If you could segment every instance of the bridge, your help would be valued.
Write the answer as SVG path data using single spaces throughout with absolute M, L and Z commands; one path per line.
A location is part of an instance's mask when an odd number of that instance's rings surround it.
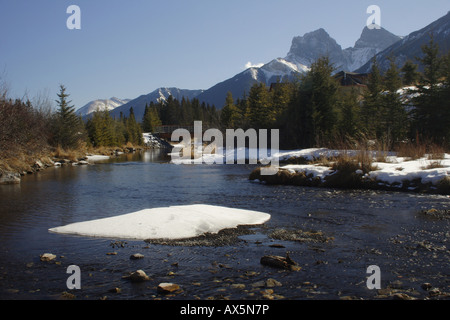
M 164 125 L 162 126 L 157 126 L 155 129 L 154 135 L 158 136 L 159 138 L 164 139 L 168 141 L 170 141 L 173 132 L 178 129 L 183 129 L 188 130 L 191 134 L 192 139 L 194 135 L 194 126 L 190 126 L 170 125 Z M 202 126 L 202 136 L 205 131 L 209 129 L 209 126 Z

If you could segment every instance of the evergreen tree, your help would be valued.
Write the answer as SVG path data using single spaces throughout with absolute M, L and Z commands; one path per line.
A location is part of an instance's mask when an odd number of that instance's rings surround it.
M 228 92 L 227 95 L 225 105 L 222 110 L 220 120 L 221 118 L 221 124 L 223 128 L 228 129 L 236 128 L 236 126 L 238 122 L 240 117 L 238 107 L 234 104 L 234 100 L 231 92 Z
M 162 124 L 158 114 L 158 112 L 152 101 L 150 105 L 150 106 L 146 105 L 142 122 L 142 128 L 144 132 L 155 132 L 156 128 Z
M 270 100 L 269 91 L 264 83 L 259 83 L 254 85 L 253 85 L 250 91 L 248 99 L 248 111 L 247 115 L 249 122 L 249 124 L 252 128 L 257 129 L 263 128 L 265 129 L 270 128 L 273 124 L 275 120 L 275 116 Z
M 318 58 L 318 61 L 312 64 L 310 73 L 309 74 L 313 83 L 312 101 L 313 107 L 313 123 L 315 134 L 316 142 L 323 142 L 328 143 L 332 138 L 337 120 L 336 109 L 338 85 L 336 81 L 332 76 L 334 69 L 330 62 L 328 57 Z
M 133 108 L 131 106 L 130 111 L 130 116 L 126 120 L 125 126 L 126 130 L 126 134 L 125 135 L 126 141 L 134 145 L 142 145 L 143 143 L 143 139 L 141 126 L 136 121 Z
M 148 133 L 153 131 L 151 124 L 150 114 L 148 104 L 146 103 L 144 111 L 144 113 L 142 121 L 142 131 Z
M 277 81 L 272 87 L 273 91 L 272 96 L 272 103 L 275 114 L 275 118 L 279 118 L 287 109 L 291 101 L 295 87 L 293 83 L 287 81 L 283 82 Z
M 420 75 L 420 73 L 416 70 L 418 69 L 418 65 L 413 63 L 411 60 L 407 60 L 401 70 L 403 77 L 403 84 L 406 85 L 412 85 L 416 84 L 419 79 Z
M 180 109 L 181 107 L 181 116 L 180 120 L 182 125 L 188 126 L 192 126 L 194 122 L 193 117 L 193 112 L 191 102 L 183 97 L 182 99 Z
M 381 136 L 377 137 L 382 139 L 387 147 L 392 147 L 393 143 L 400 141 L 405 139 L 408 131 L 408 123 L 407 114 L 402 102 L 400 94 L 398 92 L 402 85 L 401 77 L 394 58 L 390 58 L 390 66 L 385 75 L 385 82 L 384 82 L 386 91 L 384 95 L 381 97 L 382 105 L 380 129 L 385 133 Z
M 341 93 L 338 105 L 339 112 L 338 123 L 337 125 L 340 136 L 344 141 L 351 142 L 357 140 L 360 134 L 361 123 L 360 122 L 360 105 L 356 91 L 352 89 L 350 92 L 345 92 Z
M 283 115 L 279 116 L 279 125 L 282 129 L 281 134 L 286 141 L 292 141 L 285 147 L 306 148 L 325 143 L 329 143 L 334 140 L 335 136 L 338 119 L 337 109 L 338 107 L 338 82 L 332 77 L 333 67 L 330 63 L 328 57 L 321 57 L 311 65 L 311 69 L 300 81 L 297 92 L 293 94 L 290 104 Z
M 53 117 L 52 124 L 52 144 L 55 146 L 59 146 L 65 149 L 74 149 L 78 148 L 80 143 L 84 138 L 84 126 L 80 117 L 75 114 L 74 106 L 70 105 L 71 101 L 66 100 L 70 96 L 66 93 L 66 89 L 62 84 L 60 87 L 60 91 L 57 95 L 59 99 L 56 100 L 58 108 Z
M 369 139 L 375 139 L 383 135 L 383 128 L 380 124 L 382 117 L 382 97 L 383 85 L 382 78 L 377 60 L 374 57 L 372 67 L 369 77 L 368 90 L 364 96 L 364 103 L 363 107 L 361 111 L 361 119 L 362 119 L 366 136 Z
M 443 60 L 443 76 L 444 78 L 442 90 L 442 95 L 441 102 L 442 100 L 443 118 L 443 122 L 448 124 L 444 129 L 443 138 L 443 142 L 444 146 L 448 149 L 450 148 L 450 51 Z
M 414 122 L 414 130 L 413 135 L 426 140 L 431 140 L 436 143 L 441 144 L 448 131 L 449 123 L 446 117 L 446 108 L 447 103 L 442 104 L 442 88 L 440 88 L 440 78 L 442 75 L 443 60 L 439 57 L 439 46 L 434 40 L 433 35 L 428 43 L 422 47 L 423 57 L 417 59 L 424 65 L 424 71 L 420 83 L 416 92 L 417 96 L 414 100 L 415 107 L 413 112 Z
M 87 121 L 86 126 L 91 142 L 95 147 L 110 147 L 123 145 L 125 141 L 124 132 L 124 127 L 122 121 L 113 120 L 108 110 L 103 111 L 97 111 L 93 113 L 92 118 Z

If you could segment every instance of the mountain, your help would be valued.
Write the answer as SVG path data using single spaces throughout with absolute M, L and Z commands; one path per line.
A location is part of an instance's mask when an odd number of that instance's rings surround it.
M 248 93 L 253 84 L 262 82 L 269 86 L 278 80 L 289 79 L 291 80 L 298 75 L 306 73 L 313 62 L 319 58 L 326 55 L 330 56 L 330 61 L 334 64 L 337 71 L 343 70 L 350 71 L 360 67 L 375 55 L 401 39 L 384 29 L 375 29 L 371 30 L 366 27 L 363 31 L 359 40 L 356 42 L 354 47 L 343 50 L 341 46 L 322 28 L 304 35 L 293 38 L 290 50 L 285 58 L 277 58 L 260 67 L 252 67 L 240 73 L 233 77 L 215 85 L 198 96 L 198 99 L 214 105 L 220 109 L 224 104 L 227 93 L 229 90 L 235 99 L 240 98 L 246 93 Z
M 343 51 L 347 61 L 346 62 L 344 70 L 348 71 L 352 71 L 356 70 L 372 59 L 375 55 L 401 40 L 401 37 L 397 36 L 382 28 L 380 29 L 370 29 L 365 27 L 359 39 L 352 48 L 348 48 Z
M 398 66 L 401 68 L 408 59 L 418 64 L 416 57 L 423 57 L 422 46 L 430 42 L 430 35 L 432 34 L 436 43 L 438 43 L 442 52 L 448 52 L 450 49 L 450 11 L 446 15 L 422 29 L 414 32 L 377 54 L 376 57 L 382 71 L 388 70 L 389 64 L 389 58 L 391 55 L 395 57 Z M 372 65 L 372 61 L 369 61 L 356 71 L 358 72 L 365 73 L 370 72 Z
M 233 77 L 215 85 L 201 94 L 197 97 L 199 100 L 216 106 L 216 108 L 221 109 L 225 103 L 225 99 L 228 92 L 232 93 L 234 99 L 241 98 L 246 94 L 248 94 L 252 86 L 256 83 L 262 82 L 269 86 L 278 80 L 288 79 L 292 80 L 297 75 L 307 72 L 309 69 L 305 66 L 293 63 L 281 58 L 277 58 L 266 64 L 260 67 L 252 67 L 240 73 Z
M 359 68 L 376 54 L 384 50 L 393 44 L 401 40 L 399 36 L 394 35 L 385 29 L 369 29 L 365 26 L 360 38 L 356 41 L 355 46 L 343 50 L 341 46 L 323 29 L 319 29 L 315 31 L 306 34 L 302 37 L 294 37 L 291 48 L 286 58 L 288 62 L 298 63 L 309 66 L 320 57 L 327 56 L 330 58 L 330 62 L 334 64 L 336 70 L 353 71 Z
M 95 100 L 88 103 L 84 106 L 80 108 L 76 111 L 77 114 L 82 116 L 83 117 L 87 116 L 92 113 L 96 111 L 102 111 L 106 110 L 110 111 L 127 103 L 132 100 L 128 99 L 121 99 L 113 97 L 114 98 L 99 100 Z
M 124 104 L 114 109 L 110 112 L 112 117 L 119 118 L 121 111 L 124 116 L 128 116 L 130 108 L 132 107 L 136 118 L 139 122 L 142 119 L 145 111 L 145 105 L 151 102 L 157 103 L 161 101 L 165 101 L 171 94 L 175 99 L 181 100 L 183 97 L 187 99 L 192 99 L 198 96 L 204 90 L 191 90 L 175 88 L 160 88 L 146 95 L 142 95 L 135 99 L 131 100 Z
M 340 69 L 345 62 L 345 59 L 342 48 L 323 28 L 307 33 L 303 36 L 293 37 L 291 48 L 285 60 L 295 63 L 309 66 L 319 58 L 323 56 L 329 56 L 331 62 L 338 65 Z

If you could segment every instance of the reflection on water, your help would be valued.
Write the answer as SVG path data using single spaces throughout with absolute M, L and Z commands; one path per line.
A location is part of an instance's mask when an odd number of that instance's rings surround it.
M 362 284 L 365 280 L 365 267 L 371 264 L 378 264 L 384 272 L 384 284 L 401 276 L 405 286 L 415 287 L 417 282 L 432 282 L 436 285 L 447 286 L 444 275 L 449 273 L 449 252 L 441 247 L 447 246 L 449 220 L 433 221 L 417 217 L 417 212 L 430 207 L 447 208 L 449 203 L 449 197 L 367 191 L 350 191 L 281 186 L 268 186 L 248 181 L 252 167 L 247 165 L 171 165 L 166 155 L 158 151 L 124 155 L 96 165 L 73 167 L 55 167 L 23 178 L 20 185 L 0 186 L 0 299 L 56 299 L 66 290 L 66 267 L 71 264 L 80 265 L 83 275 L 82 298 L 95 299 L 105 296 L 112 287 L 123 288 L 120 296 L 108 296 L 114 299 L 150 299 L 156 297 L 155 282 L 175 282 L 183 286 L 183 294 L 177 295 L 177 299 L 208 298 L 220 295 L 237 299 L 256 299 L 262 297 L 251 284 L 269 278 L 275 278 L 284 284 L 276 291 L 288 299 L 337 298 L 342 295 L 374 296 Z M 123 246 L 115 247 L 110 244 L 121 239 L 96 239 L 50 234 L 47 229 L 76 222 L 115 216 L 150 208 L 200 203 L 261 211 L 273 215 L 266 225 L 254 229 L 254 234 L 241 236 L 235 245 L 217 247 L 175 247 L 127 241 Z M 269 235 L 274 229 L 296 229 L 319 230 L 334 240 L 328 243 L 281 241 L 271 239 Z M 264 254 L 283 254 L 287 251 L 302 267 L 302 273 L 289 273 L 265 268 L 258 263 Z M 139 289 L 121 278 L 125 275 L 140 268 L 153 275 L 154 283 Z M 314 282 L 324 294 L 319 297 L 302 287 L 303 282 Z M 57 255 L 56 263 L 42 263 L 38 257 L 47 251 Z M 416 246 L 425 239 L 435 250 L 422 250 Z M 128 256 L 139 251 L 146 257 L 139 261 L 131 261 Z M 247 292 L 232 289 L 231 283 L 245 284 Z

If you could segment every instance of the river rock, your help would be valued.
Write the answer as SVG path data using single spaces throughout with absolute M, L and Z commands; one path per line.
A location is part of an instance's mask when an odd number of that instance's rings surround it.
M 270 255 L 263 256 L 260 261 L 261 264 L 264 265 L 280 269 L 282 269 L 294 271 L 298 271 L 302 268 L 295 262 L 290 258 L 288 254 L 287 253 L 285 257 Z
M 134 272 L 128 277 L 127 277 L 130 281 L 135 282 L 143 282 L 149 280 L 151 280 L 150 279 L 143 270 L 138 270 Z
M 0 173 L 0 185 L 1 185 L 20 184 L 21 180 L 20 179 L 20 174 L 16 173 L 8 172 L 5 173 Z
M 282 286 L 282 285 L 283 284 L 278 281 L 274 279 L 270 278 L 266 280 L 266 287 L 269 288 L 277 287 Z
M 40 260 L 45 262 L 54 260 L 55 258 L 56 260 L 56 255 L 49 253 L 45 253 L 40 256 Z
M 37 160 L 33 166 L 36 170 L 44 169 L 45 167 L 45 165 L 41 162 L 43 161 Z
M 432 287 L 433 286 L 429 283 L 423 283 L 421 286 L 422 289 L 427 291 L 431 289 Z
M 145 256 L 139 253 L 137 253 L 130 256 L 131 261 L 132 260 L 136 260 L 141 259 L 145 258 L 143 257 Z
M 157 288 L 157 290 L 158 292 L 163 294 L 174 293 L 180 290 L 180 286 L 176 284 L 172 283 L 160 283 Z

